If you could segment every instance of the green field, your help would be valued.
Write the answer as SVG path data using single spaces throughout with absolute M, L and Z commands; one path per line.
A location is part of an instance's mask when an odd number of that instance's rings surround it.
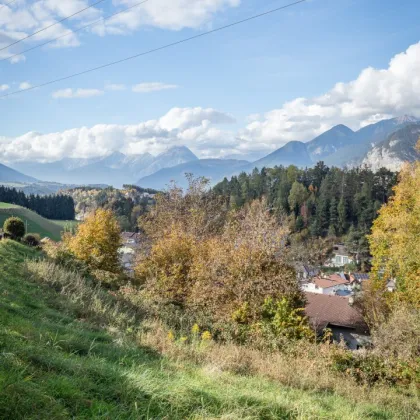
M 63 231 L 63 227 L 56 223 L 45 218 L 26 208 L 6 203 L 0 203 L 0 229 L 3 225 L 5 220 L 10 217 L 15 216 L 21 218 L 27 226 L 27 233 L 38 233 L 42 238 L 47 237 L 57 241 L 61 240 L 61 232 Z
M 12 241 L 2 241 L 0 245 L 0 360 L 0 418 L 5 419 L 150 419 L 171 420 L 226 419 L 268 420 L 281 419 L 334 419 L 347 420 L 370 419 L 416 419 L 416 412 L 408 408 L 392 408 L 370 403 L 356 403 L 329 390 L 321 391 L 294 388 L 257 376 L 216 371 L 210 366 L 168 358 L 152 348 L 140 345 L 123 332 L 107 328 L 106 321 L 94 322 L 86 313 L 81 300 L 57 293 L 56 288 L 47 286 L 41 282 L 33 283 L 25 271 L 25 260 L 40 256 L 36 252 Z
M 0 203 L 0 209 L 4 209 L 19 208 L 19 206 L 7 203 L 1 202 Z
M 80 223 L 79 221 L 75 220 L 50 220 L 53 222 L 59 225 L 62 229 L 69 230 L 67 229 L 73 230 L 77 228 Z

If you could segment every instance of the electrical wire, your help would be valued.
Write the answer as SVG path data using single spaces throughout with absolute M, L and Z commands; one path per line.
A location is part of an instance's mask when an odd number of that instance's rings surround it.
M 0 5 L 0 11 L 3 7 L 8 6 L 16 1 L 17 0 L 11 0 L 10 2 L 3 4 Z
M 69 19 L 95 6 L 100 3 L 104 2 L 106 0 L 99 0 L 94 3 L 74 13 L 73 14 L 61 19 L 60 20 L 41 29 L 18 40 L 17 40 L 10 44 L 4 47 L 0 48 L 0 51 L 2 51 L 25 40 L 34 36 L 48 29 Z
M 252 16 L 248 18 L 225 25 L 215 29 L 211 30 L 168 44 L 155 48 L 118 60 L 95 67 L 76 73 L 36 85 L 32 86 L 28 88 L 11 92 L 0 96 L 2 98 L 25 92 L 53 84 L 76 77 L 89 73 L 134 59 L 143 56 L 147 55 L 166 49 L 206 36 L 214 33 L 219 32 L 246 22 L 260 18 L 299 4 L 308 1 L 306 0 L 299 0 L 292 3 Z
M 4 58 L 0 59 L 0 62 L 8 60 L 14 57 L 19 56 L 33 50 L 37 49 L 55 41 L 64 37 L 78 32 L 87 28 L 95 25 L 101 22 L 104 22 L 118 15 L 126 12 L 145 3 L 150 0 L 144 0 L 120 11 L 99 19 L 83 26 L 74 30 L 69 31 L 64 34 L 40 44 L 17 53 Z

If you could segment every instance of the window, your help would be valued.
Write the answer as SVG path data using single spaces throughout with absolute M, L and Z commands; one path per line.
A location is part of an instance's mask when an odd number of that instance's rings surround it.
M 343 259 L 343 264 L 348 264 L 349 262 L 349 258 L 346 256 L 344 256 Z
M 335 261 L 337 264 L 341 264 L 342 262 L 342 257 L 338 255 L 336 255 L 335 260 Z

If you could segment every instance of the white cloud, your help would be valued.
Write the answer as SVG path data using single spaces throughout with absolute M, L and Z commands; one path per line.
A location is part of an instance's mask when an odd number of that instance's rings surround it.
M 106 84 L 105 87 L 106 90 L 115 91 L 121 91 L 126 89 L 126 86 L 123 84 Z
M 148 83 L 143 83 L 135 85 L 132 87 L 132 91 L 138 93 L 147 93 L 164 90 L 177 89 L 178 87 L 177 85 L 171 84 L 167 84 L 159 82 L 152 82 Z
M 19 84 L 19 89 L 22 90 L 30 89 L 33 86 L 28 82 L 26 81 Z
M 5 91 L 9 89 L 10 87 L 9 85 L 5 84 L 1 84 L 0 87 L 0 91 Z
M 83 98 L 88 98 L 102 95 L 104 93 L 102 90 L 96 89 L 84 89 L 80 88 L 76 89 L 66 88 L 68 89 L 64 89 L 56 91 L 52 93 L 52 97 L 55 99 L 62 99 Z
M 185 145 L 201 156 L 207 156 L 211 149 L 213 155 L 221 156 L 232 153 L 231 147 L 234 143 L 234 133 L 222 130 L 216 126 L 234 123 L 235 120 L 228 114 L 209 108 L 174 108 L 157 120 L 150 120 L 134 125 L 111 125 L 101 124 L 89 128 L 83 127 L 55 133 L 43 134 L 31 132 L 16 138 L 0 138 L 0 155 L 4 161 L 11 162 L 26 160 L 47 161 L 54 161 L 66 157 L 82 158 L 106 155 L 115 151 L 119 151 L 131 154 L 149 152 L 156 155 L 172 145 Z
M 210 23 L 217 13 L 240 4 L 240 0 L 177 0 L 173 0 L 168 4 L 166 0 L 154 0 L 135 7 L 110 19 L 91 26 L 89 31 L 101 36 L 109 34 L 125 34 L 133 32 L 145 27 L 155 27 L 170 30 L 180 30 L 184 28 L 197 28 Z M 31 34 L 81 10 L 89 6 L 89 0 L 40 0 L 33 2 L 22 0 L 0 8 L 0 48 L 5 47 Z M 35 45 L 41 41 L 54 41 L 48 46 L 58 48 L 80 46 L 79 34 L 71 33 L 70 30 L 98 20 L 104 14 L 98 5 L 87 10 L 62 23 L 56 24 L 47 30 L 41 32 L 22 42 L 0 51 L 0 59 L 16 54 L 20 54 L 10 59 L 11 64 L 24 61 L 23 51 L 31 44 Z M 119 12 L 137 4 L 139 0 L 113 0 L 111 9 L 107 11 L 107 15 Z
M 338 83 L 329 91 L 317 97 L 311 98 L 297 98 L 259 117 L 251 116 L 249 123 L 245 129 L 241 131 L 240 136 L 243 141 L 240 148 L 244 150 L 262 150 L 269 151 L 277 148 L 292 140 L 308 141 L 337 124 L 345 124 L 355 129 L 380 120 L 404 114 L 411 114 L 420 118 L 420 42 L 411 46 L 404 52 L 393 57 L 387 69 L 375 69 L 370 67 L 363 70 L 356 79 L 347 83 Z
M 278 108 L 264 114 L 254 114 L 245 122 L 246 126 L 238 131 L 228 130 L 223 126 L 236 122 L 230 114 L 210 108 L 174 108 L 158 119 L 142 122 L 136 125 L 97 125 L 91 128 L 77 128 L 60 133 L 45 134 L 29 133 L 16 138 L 0 138 L 0 155 L 3 160 L 12 161 L 28 159 L 53 161 L 65 157 L 89 157 L 108 154 L 115 151 L 130 153 L 158 153 L 171 145 L 185 145 L 202 157 L 246 156 L 266 154 L 292 140 L 308 141 L 337 124 L 345 124 L 354 129 L 388 118 L 405 114 L 411 114 L 420 118 L 420 41 L 392 59 L 386 69 L 366 68 L 354 81 L 338 83 L 327 92 L 313 98 L 300 97 L 285 103 Z M 96 90 L 67 89 L 54 94 L 58 97 L 87 97 Z
M 216 14 L 226 9 L 239 6 L 241 0 L 193 0 L 173 0 L 169 3 L 165 0 L 155 0 L 147 2 L 139 7 L 135 7 L 124 13 L 122 13 L 100 25 L 94 27 L 93 31 L 101 35 L 108 34 L 119 34 L 133 31 L 143 26 L 150 26 L 172 30 L 180 30 L 184 28 L 198 28 L 212 20 Z M 118 7 L 125 8 L 138 3 L 138 0 L 114 0 L 114 4 Z

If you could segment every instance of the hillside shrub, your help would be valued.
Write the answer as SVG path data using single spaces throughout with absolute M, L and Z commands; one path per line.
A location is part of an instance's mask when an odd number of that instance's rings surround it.
M 63 236 L 63 241 L 67 251 L 74 255 L 77 259 L 84 262 L 92 269 L 104 270 L 110 272 L 117 273 L 121 271 L 121 266 L 118 251 L 121 245 L 120 227 L 112 211 L 110 210 L 98 209 L 88 216 L 83 223 L 79 225 L 75 236 L 68 233 Z
M 288 325 L 278 322 L 276 331 L 303 327 L 307 318 L 299 318 L 295 310 L 302 307 L 303 295 L 298 285 L 295 272 L 287 263 L 286 241 L 288 230 L 284 222 L 271 213 L 265 200 L 256 201 L 241 209 L 227 212 L 222 202 L 205 191 L 205 183 L 190 179 L 190 186 L 186 192 L 173 186 L 166 195 L 157 197 L 157 207 L 139 222 L 152 241 L 150 252 L 140 258 L 135 270 L 137 281 L 143 285 L 142 296 L 147 299 L 160 317 L 164 316 L 168 325 L 175 326 L 180 318 L 189 329 L 196 322 L 201 328 L 209 330 L 216 339 L 228 340 L 233 339 L 240 342 L 249 342 L 261 328 L 257 327 L 264 317 L 264 306 L 268 298 L 278 302 L 287 302 L 283 308 L 296 322 Z M 301 333 L 288 331 L 284 336 L 289 339 L 301 337 Z
M 23 238 L 23 243 L 29 246 L 35 247 L 39 245 L 41 239 L 39 234 L 33 233 L 27 233 Z
M 19 218 L 17 217 L 11 217 L 7 219 L 6 219 L 3 226 L 3 230 L 7 236 L 8 235 L 11 239 L 17 240 L 20 240 L 25 234 L 25 225 L 23 221 Z

